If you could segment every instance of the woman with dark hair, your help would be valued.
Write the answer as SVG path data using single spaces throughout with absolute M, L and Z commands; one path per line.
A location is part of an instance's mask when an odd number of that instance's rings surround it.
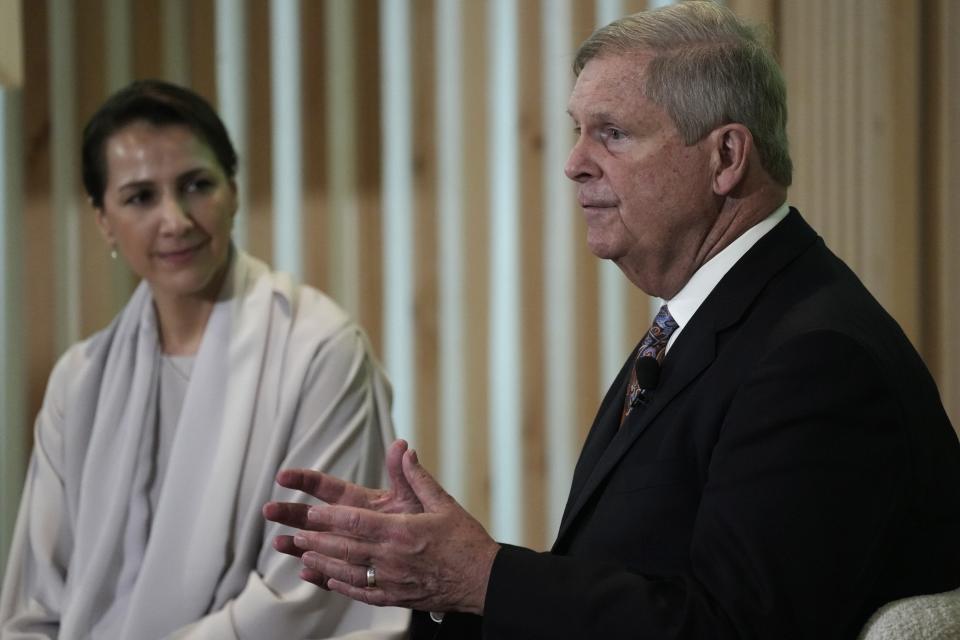
M 281 531 L 260 516 L 265 501 L 296 499 L 292 493 L 276 489 L 272 478 L 281 467 L 311 467 L 364 484 L 383 484 L 384 452 L 393 435 L 389 414 L 390 390 L 362 331 L 330 299 L 236 249 L 230 238 L 237 203 L 234 179 L 237 157 L 223 124 L 207 102 L 187 89 L 156 81 L 140 81 L 112 96 L 89 121 L 83 133 L 83 179 L 99 226 L 114 256 L 120 255 L 143 281 L 110 326 L 67 350 L 54 368 L 36 425 L 35 444 L 0 602 L 1 638 L 315 638 L 320 637 L 385 638 L 402 636 L 408 613 L 358 604 L 299 580 L 299 563 L 272 551 L 269 543 Z

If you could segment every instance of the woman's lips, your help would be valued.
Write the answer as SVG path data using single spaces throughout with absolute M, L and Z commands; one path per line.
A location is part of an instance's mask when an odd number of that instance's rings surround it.
M 156 252 L 157 258 L 164 262 L 172 264 L 181 264 L 190 260 L 207 244 L 207 241 L 203 241 L 188 247 L 181 248 Z

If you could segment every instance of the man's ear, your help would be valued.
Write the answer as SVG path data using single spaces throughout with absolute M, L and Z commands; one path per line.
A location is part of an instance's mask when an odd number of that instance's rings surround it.
M 716 194 L 722 196 L 728 195 L 745 179 L 749 165 L 750 156 L 753 149 L 753 138 L 748 128 L 741 124 L 731 123 L 717 128 L 710 134 L 714 156 L 714 168 L 713 187 Z

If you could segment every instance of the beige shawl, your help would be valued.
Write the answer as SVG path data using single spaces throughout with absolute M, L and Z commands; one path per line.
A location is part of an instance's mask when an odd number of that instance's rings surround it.
M 68 350 L 55 367 L 36 427 L 36 439 L 0 605 L 1 637 L 47 637 L 188 638 L 296 638 L 341 636 L 378 638 L 397 637 L 406 624 L 406 611 L 365 607 L 298 580 L 299 563 L 272 550 L 271 541 L 280 528 L 263 520 L 259 511 L 265 501 L 299 499 L 272 481 L 279 467 L 313 467 L 369 485 L 383 483 L 384 450 L 393 436 L 389 416 L 389 389 L 360 329 L 329 299 L 237 251 L 223 291 L 209 319 L 186 394 L 156 512 L 149 512 L 146 491 L 151 468 L 159 353 L 155 314 L 149 287 L 143 282 L 110 327 Z M 377 626 L 383 632 L 362 631 Z

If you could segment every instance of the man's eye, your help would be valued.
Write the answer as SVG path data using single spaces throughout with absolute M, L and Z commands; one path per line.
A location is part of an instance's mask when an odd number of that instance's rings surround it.
M 605 127 L 602 134 L 605 139 L 615 141 L 623 140 L 627 136 L 624 132 L 616 128 L 612 127 Z

